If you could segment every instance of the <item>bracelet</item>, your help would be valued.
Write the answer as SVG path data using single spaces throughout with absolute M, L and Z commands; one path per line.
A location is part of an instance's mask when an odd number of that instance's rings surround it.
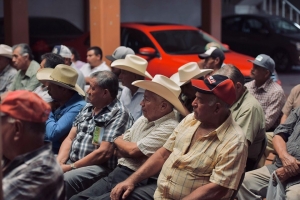
M 70 164 L 71 169 L 74 170 L 72 169 L 77 169 L 77 168 L 73 162 L 72 164 Z

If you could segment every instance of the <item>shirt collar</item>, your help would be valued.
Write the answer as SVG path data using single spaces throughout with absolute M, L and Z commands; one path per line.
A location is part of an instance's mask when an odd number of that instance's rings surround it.
M 148 119 L 143 116 L 144 118 L 144 122 L 147 123 L 148 123 L 148 126 L 146 127 L 154 125 L 158 125 L 165 121 L 166 120 L 172 118 L 176 120 L 175 112 L 173 111 L 169 113 L 154 121 L 149 122 Z
M 233 110 L 237 109 L 239 106 L 240 108 L 240 106 L 244 100 L 246 95 L 249 93 L 248 89 L 246 88 L 245 92 L 243 94 L 239 99 L 238 101 L 234 103 L 231 107 Z
M 266 89 L 273 81 L 270 77 L 264 84 L 259 87 L 256 87 L 255 82 L 256 81 L 253 81 L 252 88 L 256 90 L 262 90 L 267 91 L 267 89 Z
M 36 71 L 33 66 L 34 63 L 32 63 L 36 61 L 31 61 L 29 66 L 25 73 L 25 76 L 30 77 L 34 76 L 37 72 Z

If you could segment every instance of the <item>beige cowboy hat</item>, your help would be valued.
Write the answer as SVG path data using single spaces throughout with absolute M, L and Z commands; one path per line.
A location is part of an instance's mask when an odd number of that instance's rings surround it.
M 148 62 L 144 59 L 138 56 L 130 54 L 126 55 L 125 59 L 120 59 L 116 60 L 111 63 L 111 67 L 115 67 L 116 68 L 134 73 L 148 78 L 150 79 L 154 79 L 153 78 L 146 70 L 148 65 Z
M 11 59 L 12 57 L 12 48 L 9 46 L 4 44 L 0 44 L 0 56 L 3 56 Z
M 85 93 L 76 83 L 78 76 L 78 74 L 75 69 L 67 65 L 62 64 L 58 64 L 54 69 L 50 68 L 44 68 L 39 70 L 36 75 L 37 79 L 44 84 L 46 82 L 50 82 L 55 84 L 66 88 L 72 90 L 77 91 L 80 95 L 85 96 Z
M 181 91 L 180 87 L 177 84 L 167 77 L 162 75 L 155 75 L 155 77 L 151 80 L 138 80 L 133 82 L 132 85 L 134 85 L 143 89 L 148 90 L 160 96 L 165 99 L 173 105 L 181 114 L 185 116 L 189 113 L 185 107 L 182 104 L 179 99 L 179 94 L 180 96 Z
M 170 78 L 172 80 L 180 86 L 181 86 L 190 82 L 192 78 L 193 79 L 196 79 L 202 77 L 200 76 L 204 76 L 213 71 L 212 69 L 200 69 L 197 63 L 195 62 L 190 62 L 178 68 L 178 72 L 172 75 Z

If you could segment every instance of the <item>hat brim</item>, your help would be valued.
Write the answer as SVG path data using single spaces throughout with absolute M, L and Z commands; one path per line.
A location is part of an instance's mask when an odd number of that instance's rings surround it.
M 169 102 L 184 116 L 188 115 L 189 113 L 185 107 L 182 104 L 176 95 L 169 90 L 165 87 L 155 82 L 153 82 L 149 80 L 139 80 L 133 82 L 132 85 L 139 87 L 143 89 L 148 90 L 160 96 L 165 99 Z
M 3 53 L 4 54 L 0 54 L 0 56 L 6 57 L 10 59 L 12 59 L 12 55 L 11 54 L 7 54 Z
M 210 69 L 201 69 L 201 72 L 190 78 L 186 81 L 180 81 L 179 74 L 179 72 L 176 73 L 171 76 L 170 79 L 174 81 L 178 86 L 181 86 L 190 82 L 192 78 L 193 79 L 197 79 L 210 73 L 214 70 Z
M 213 93 L 211 89 L 205 84 L 204 80 L 191 80 L 192 85 L 196 90 L 197 91 L 201 93 L 210 94 L 212 94 Z
M 137 70 L 131 67 L 126 65 L 125 63 L 124 65 L 124 59 L 118 59 L 120 60 L 115 60 L 111 65 L 111 67 L 113 67 L 123 70 L 127 71 L 143 76 L 152 80 L 153 78 L 146 70 L 144 74 Z
M 202 59 L 204 59 L 210 57 L 211 57 L 211 55 L 205 54 L 199 54 L 198 57 Z
M 107 55 L 105 56 L 106 58 L 107 59 L 113 62 L 113 61 L 117 60 L 111 55 Z
M 53 80 L 54 79 L 50 76 L 53 70 L 52 68 L 44 68 L 44 69 L 37 72 L 36 76 L 38 80 L 44 84 L 47 82 L 51 82 L 52 83 L 68 89 L 73 90 L 77 92 L 82 96 L 85 96 L 85 92 L 76 84 L 75 83 L 75 87 L 73 87 L 64 83 Z
M 268 70 L 270 69 L 268 69 L 264 66 L 260 64 L 262 63 L 260 63 L 255 60 L 248 60 L 248 62 L 252 62 L 254 64 L 258 66 L 266 69 Z

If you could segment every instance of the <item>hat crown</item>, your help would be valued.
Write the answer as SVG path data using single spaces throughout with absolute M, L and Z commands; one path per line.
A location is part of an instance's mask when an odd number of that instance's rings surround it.
M 195 62 L 191 62 L 189 63 L 188 63 L 184 65 L 179 68 L 178 69 L 179 75 L 179 79 L 181 82 L 185 81 L 189 81 L 191 79 L 196 75 L 200 73 L 201 73 L 201 71 L 197 63 Z
M 53 70 L 50 76 L 53 80 L 58 82 L 66 84 L 70 86 L 75 87 L 77 81 L 78 75 L 78 74 L 75 69 L 67 65 L 62 64 L 58 64 Z
M 181 88 L 173 81 L 165 76 L 161 75 L 155 75 L 153 79 L 152 78 L 152 82 L 158 83 L 159 84 L 165 87 L 170 91 L 178 98 L 181 92 Z
M 12 48 L 10 46 L 3 44 L 1 44 L 0 47 L 0 55 L 11 58 L 12 56 Z
M 112 55 L 113 58 L 118 59 L 123 59 L 127 56 L 125 55 L 133 55 L 135 54 L 133 50 L 130 48 L 123 46 L 121 46 L 116 49 L 115 50 Z
M 57 45 L 53 48 L 52 53 L 53 53 L 57 54 L 63 57 L 64 58 L 70 58 L 72 57 L 72 53 L 69 48 L 64 45 Z
M 262 67 L 268 70 L 272 73 L 274 72 L 275 68 L 275 63 L 273 59 L 269 56 L 265 54 L 261 54 L 257 56 L 256 56 L 255 60 L 249 61 L 251 62 L 258 66 Z

